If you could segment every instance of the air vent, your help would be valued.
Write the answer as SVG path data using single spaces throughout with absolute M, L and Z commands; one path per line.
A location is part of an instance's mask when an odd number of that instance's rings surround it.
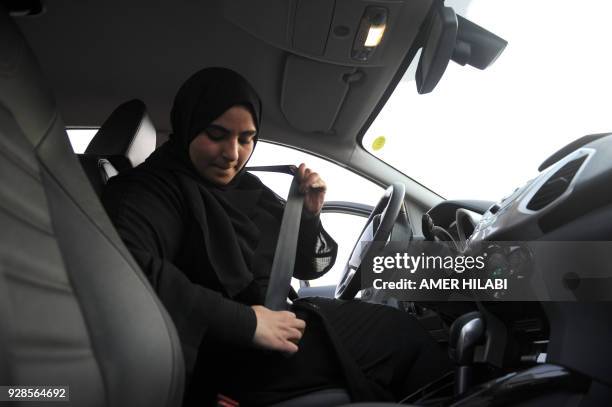
M 531 210 L 539 210 L 545 207 L 554 201 L 566 191 L 577 172 L 587 157 L 586 155 L 583 157 L 570 161 L 558 170 L 545 182 L 528 203 L 527 208 Z

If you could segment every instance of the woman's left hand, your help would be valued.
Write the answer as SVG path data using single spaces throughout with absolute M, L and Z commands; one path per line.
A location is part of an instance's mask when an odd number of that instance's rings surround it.
M 304 201 L 304 206 L 307 211 L 314 215 L 318 215 L 322 208 L 324 201 L 326 190 L 326 184 L 321 178 L 318 173 L 314 172 L 308 168 L 303 162 L 299 167 L 297 173 L 299 181 L 299 189 L 301 193 L 305 194 Z

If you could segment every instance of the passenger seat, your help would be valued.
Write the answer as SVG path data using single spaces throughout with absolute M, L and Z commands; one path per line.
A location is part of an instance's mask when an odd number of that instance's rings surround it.
M 98 196 L 101 196 L 102 190 L 108 179 L 125 170 L 136 166 L 141 163 L 156 149 L 156 131 L 147 112 L 145 104 L 141 100 L 133 99 L 118 106 L 103 124 L 98 131 L 83 154 L 79 156 L 79 160 Z

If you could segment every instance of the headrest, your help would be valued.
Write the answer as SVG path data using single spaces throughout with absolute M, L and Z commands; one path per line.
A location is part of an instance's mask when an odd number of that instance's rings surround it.
M 121 155 L 127 157 L 133 166 L 140 164 L 156 149 L 156 131 L 147 113 L 145 104 L 141 100 L 135 99 L 124 103 L 117 107 L 103 124 L 98 131 L 87 148 L 85 154 L 105 156 Z

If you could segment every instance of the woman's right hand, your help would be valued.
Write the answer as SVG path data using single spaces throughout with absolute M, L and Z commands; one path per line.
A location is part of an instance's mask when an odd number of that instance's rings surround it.
M 294 313 L 287 311 L 273 311 L 263 306 L 258 305 L 250 306 L 254 311 L 256 316 L 257 322 L 256 330 L 253 339 L 254 344 L 263 348 L 288 353 L 294 353 L 298 351 L 297 344 L 301 338 L 306 325 L 304 320 L 298 319 Z

